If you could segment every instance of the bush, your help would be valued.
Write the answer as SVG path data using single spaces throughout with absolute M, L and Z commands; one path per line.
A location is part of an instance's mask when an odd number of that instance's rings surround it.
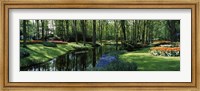
M 150 53 L 153 55 L 158 56 L 180 56 L 180 47 L 154 47 L 150 49 Z
M 26 49 L 22 48 L 20 48 L 20 58 L 24 58 L 29 56 L 30 54 Z
M 49 47 L 56 47 L 58 46 L 54 43 L 50 42 L 43 42 L 43 45 Z

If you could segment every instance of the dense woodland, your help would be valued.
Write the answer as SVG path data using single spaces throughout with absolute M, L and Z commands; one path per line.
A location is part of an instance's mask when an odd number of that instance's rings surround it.
M 26 41 L 29 40 L 41 40 L 45 41 L 52 40 L 60 40 L 70 42 L 77 42 L 75 43 L 81 42 L 85 44 L 87 42 L 91 42 L 95 45 L 96 41 L 97 41 L 102 44 L 102 41 L 109 40 L 115 40 L 116 44 L 119 42 L 123 43 L 125 42 L 129 43 L 133 45 L 139 43 L 145 44 L 149 44 L 153 42 L 153 40 L 162 40 L 179 41 L 180 33 L 180 21 L 178 20 L 23 20 L 19 23 L 21 24 L 20 31 L 20 37 L 24 42 L 24 46 L 26 45 Z
M 176 71 L 180 70 L 180 20 L 20 20 L 20 64 L 21 70 L 26 71 L 68 71 L 83 71 L 87 70 L 92 71 L 131 71 L 135 71 L 139 70 L 144 71 Z

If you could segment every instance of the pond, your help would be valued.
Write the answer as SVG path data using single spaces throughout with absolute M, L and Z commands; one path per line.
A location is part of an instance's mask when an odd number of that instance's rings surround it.
M 87 71 L 91 68 L 95 67 L 98 62 L 98 61 L 103 54 L 110 52 L 115 50 L 115 47 L 112 45 L 106 45 L 104 46 L 100 46 L 92 49 L 86 50 L 77 51 L 73 51 L 69 53 L 62 55 L 47 62 L 42 63 L 26 67 L 22 67 L 21 66 L 20 71 Z

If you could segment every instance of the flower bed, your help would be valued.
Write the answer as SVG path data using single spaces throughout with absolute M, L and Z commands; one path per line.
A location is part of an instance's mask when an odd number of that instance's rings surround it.
M 153 55 L 158 56 L 180 56 L 180 47 L 153 47 L 150 49 L 150 53 Z
M 131 62 L 126 62 L 118 60 L 116 56 L 102 55 L 102 56 L 99 61 L 96 65 L 96 68 L 95 66 L 94 70 L 103 71 L 136 71 L 137 69 L 137 64 L 133 62 L 129 63 Z
M 113 61 L 117 61 L 117 58 L 115 56 L 111 56 L 103 55 L 102 56 L 96 66 L 96 67 L 101 68 L 101 67 L 105 67 Z

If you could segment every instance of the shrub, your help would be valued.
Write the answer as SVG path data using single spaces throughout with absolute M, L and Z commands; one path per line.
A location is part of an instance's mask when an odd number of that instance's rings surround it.
M 150 53 L 153 55 L 158 56 L 180 56 L 180 47 L 154 47 L 150 49 Z
M 43 45 L 49 47 L 56 47 L 58 46 L 54 43 L 50 42 L 43 42 Z
M 29 56 L 30 54 L 26 49 L 22 48 L 20 48 L 20 58 L 24 58 Z

